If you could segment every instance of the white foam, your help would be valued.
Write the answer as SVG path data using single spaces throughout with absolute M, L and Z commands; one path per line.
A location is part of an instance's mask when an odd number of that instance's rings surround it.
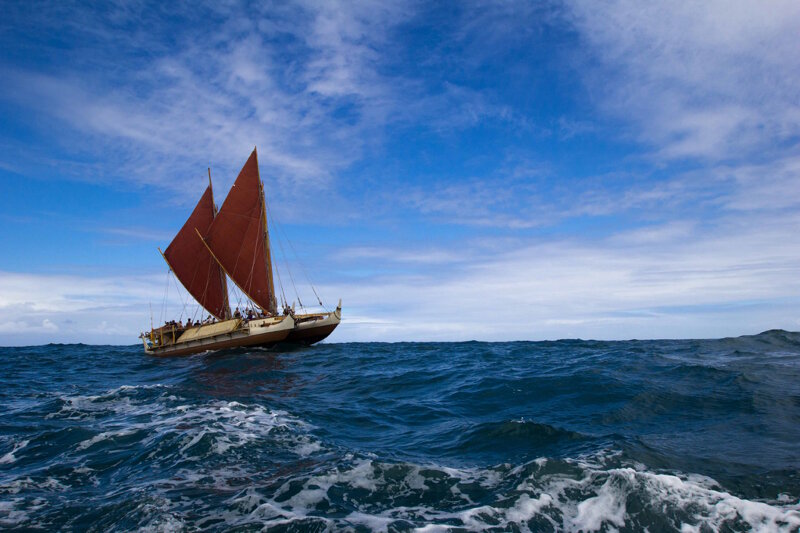
M 16 508 L 24 500 L 20 498 L 12 500 L 0 501 L 0 526 L 12 528 L 20 525 L 28 521 L 29 517 L 28 513 L 26 511 Z
M 321 444 L 305 434 L 309 426 L 284 411 L 272 411 L 258 405 L 246 405 L 236 402 L 213 402 L 202 406 L 182 405 L 170 408 L 169 412 L 147 424 L 148 431 L 159 435 L 181 431 L 184 436 L 179 452 L 188 459 L 202 459 L 210 455 L 225 455 L 233 449 L 239 448 L 267 438 L 278 441 L 290 451 L 300 456 L 306 456 L 322 448 Z M 211 446 L 201 452 L 197 444 L 210 440 Z
M 287 499 L 277 501 L 285 491 L 296 491 L 296 478 L 290 479 L 269 497 L 247 493 L 237 501 L 247 510 L 257 506 L 250 519 L 256 514 L 266 525 L 283 524 L 310 517 L 328 497 L 330 487 L 337 486 L 346 493 L 352 489 L 367 489 L 371 495 L 381 494 L 380 504 L 372 497 L 359 504 L 357 492 L 344 500 L 357 508 L 344 518 L 332 521 L 337 529 L 352 524 L 360 524 L 374 530 L 387 530 L 394 521 L 401 520 L 415 524 L 418 531 L 446 531 L 452 529 L 483 530 L 489 527 L 504 529 L 537 529 L 536 524 L 546 523 L 553 529 L 572 532 L 607 531 L 638 526 L 627 512 L 626 501 L 634 493 L 656 512 L 670 516 L 683 516 L 683 523 L 673 523 L 674 527 L 683 531 L 720 530 L 735 520 L 756 531 L 772 532 L 795 531 L 800 525 L 800 510 L 797 505 L 786 505 L 786 498 L 773 502 L 759 502 L 740 499 L 719 489 L 715 480 L 702 476 L 680 476 L 648 472 L 629 467 L 603 468 L 603 464 L 611 455 L 599 455 L 593 458 L 566 462 L 574 464 L 559 474 L 542 474 L 540 468 L 530 470 L 504 465 L 491 469 L 461 469 L 380 463 L 370 460 L 355 460 L 349 469 L 336 468 L 328 473 L 312 475 L 304 479 L 302 488 Z M 450 494 L 462 502 L 462 510 L 442 510 L 435 505 L 411 507 L 393 505 L 395 498 L 416 494 L 421 496 L 430 489 L 431 479 L 424 474 L 435 471 L 437 483 L 443 482 L 441 474 L 449 475 Z M 475 505 L 459 486 L 466 487 L 480 480 L 486 484 L 495 480 L 496 503 Z M 387 480 L 382 473 L 391 468 L 407 468 L 404 478 Z M 511 492 L 501 488 L 511 474 L 525 477 Z M 447 509 L 459 508 L 458 504 L 448 500 Z
M 429 487 L 425 484 L 425 479 L 420 472 L 422 470 L 418 467 L 412 467 L 408 473 L 405 477 L 404 482 L 410 489 L 415 490 L 427 490 Z
M 538 498 L 532 499 L 528 494 L 523 494 L 517 501 L 512 509 L 506 512 L 506 516 L 510 522 L 517 523 L 527 522 L 536 515 L 540 513 L 543 508 L 549 506 L 553 503 L 552 497 L 547 494 L 541 494 Z
M 18 451 L 24 448 L 29 444 L 29 440 L 23 440 L 18 443 L 16 443 L 11 451 L 0 457 L 0 464 L 9 464 L 15 462 L 17 459 L 15 455 Z
M 319 442 L 311 440 L 307 438 L 299 438 L 299 444 L 294 448 L 294 452 L 298 455 L 305 457 L 307 457 L 313 454 L 322 450 L 322 446 Z
M 620 493 L 611 485 L 612 479 L 609 479 L 600 489 L 598 495 L 580 502 L 577 507 L 577 515 L 572 520 L 572 527 L 578 531 L 598 531 L 605 524 L 612 524 L 618 527 L 625 526 L 625 499 L 620 497 Z
M 456 468 L 379 462 L 375 456 L 341 455 L 334 467 L 314 464 L 314 471 L 304 474 L 295 471 L 286 479 L 269 478 L 264 488 L 255 484 L 241 493 L 242 479 L 258 474 L 260 466 L 238 459 L 243 450 L 268 443 L 303 459 L 328 448 L 309 433 L 309 425 L 283 411 L 274 411 L 260 405 L 218 401 L 197 405 L 182 404 L 176 396 L 161 394 L 154 398 L 130 393 L 139 387 L 122 386 L 97 396 L 67 396 L 58 417 L 92 419 L 88 426 L 99 434 L 76 445 L 63 456 L 63 463 L 86 457 L 75 452 L 101 453 L 93 445 L 140 431 L 143 438 L 129 445 L 149 450 L 151 458 L 166 450 L 198 465 L 152 484 L 159 492 L 178 487 L 208 486 L 210 475 L 215 489 L 239 493 L 227 501 L 228 508 L 208 510 L 230 527 L 261 523 L 268 527 L 311 519 L 320 521 L 333 530 L 362 525 L 373 530 L 389 530 L 393 522 L 403 520 L 423 531 L 506 529 L 541 529 L 541 524 L 563 531 L 607 531 L 638 526 L 627 505 L 631 495 L 668 521 L 680 516 L 682 521 L 671 524 L 684 532 L 725 529 L 734 521 L 756 531 L 796 531 L 800 526 L 800 508 L 795 495 L 782 494 L 776 501 L 746 501 L 728 493 L 713 479 L 699 475 L 673 475 L 650 472 L 641 464 L 620 467 L 619 452 L 608 452 L 567 462 L 541 459 L 522 465 L 500 465 L 490 468 Z M 202 511 L 193 510 L 194 523 L 186 524 L 166 502 L 142 527 L 163 530 L 198 527 L 209 520 Z M 1 491 L 12 495 L 33 487 L 59 491 L 59 480 L 33 482 L 29 477 L 0 485 Z M 22 523 L 31 509 L 16 499 L 0 508 L 0 525 Z M 22 441 L 0 459 L 0 464 L 12 464 L 28 442 Z M 317 514 L 328 508 L 339 509 L 339 518 L 321 518 Z M 215 470 L 205 469 L 205 464 L 226 463 Z M 204 461 L 224 456 L 224 461 Z M 347 508 L 342 513 L 340 497 Z
M 85 450 L 98 443 L 108 440 L 112 440 L 115 438 L 131 435 L 137 432 L 139 430 L 132 428 L 127 428 L 120 430 L 103 432 L 89 439 L 80 442 L 77 446 L 77 450 Z
M 48 416 L 77 420 L 91 420 L 104 431 L 78 444 L 75 451 L 83 451 L 100 442 L 141 431 L 144 437 L 140 444 L 147 447 L 168 434 L 182 434 L 178 452 L 187 459 L 199 460 L 211 455 L 224 455 L 235 449 L 265 438 L 272 438 L 281 442 L 287 450 L 301 456 L 307 456 L 322 450 L 322 444 L 307 435 L 308 425 L 282 411 L 273 411 L 258 405 L 247 405 L 236 402 L 215 401 L 204 405 L 168 405 L 176 400 L 175 396 L 152 398 L 132 398 L 128 392 L 143 388 L 158 388 L 164 385 L 145 385 L 141 386 L 122 386 L 97 396 L 64 396 L 60 398 L 64 403 L 58 412 Z M 13 460 L 16 449 L 0 458 L 0 464 Z M 157 443 L 147 458 L 153 458 L 159 451 Z M 124 429 L 107 429 L 107 426 L 123 425 Z M 197 446 L 202 442 L 208 442 L 209 446 Z M 279 429 L 287 430 L 282 432 L 275 432 Z M 135 419 L 140 422 L 131 423 Z
M 369 530 L 383 532 L 388 531 L 388 526 L 396 520 L 388 517 L 372 515 L 359 512 L 356 511 L 349 514 L 346 518 L 347 522 L 354 524 L 359 524 L 368 528 Z
M 65 491 L 67 487 L 54 477 L 47 477 L 41 480 L 35 480 L 29 476 L 15 478 L 7 482 L 0 484 L 0 493 L 17 494 L 21 492 L 28 492 L 34 490 Z

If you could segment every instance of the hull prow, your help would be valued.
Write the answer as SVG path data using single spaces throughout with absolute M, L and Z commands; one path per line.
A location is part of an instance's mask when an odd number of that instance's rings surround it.
M 341 322 L 341 299 L 335 311 L 327 313 L 299 314 L 295 315 L 295 326 L 286 338 L 286 342 L 310 345 L 320 341 L 328 337 Z

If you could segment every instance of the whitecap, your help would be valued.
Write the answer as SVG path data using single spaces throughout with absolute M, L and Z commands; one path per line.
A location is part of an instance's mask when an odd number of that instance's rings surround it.
M 234 501 L 245 509 L 253 509 L 248 519 L 257 517 L 270 526 L 316 516 L 321 504 L 339 505 L 329 496 L 334 485 L 350 507 L 356 507 L 345 518 L 333 520 L 336 528 L 356 523 L 375 530 L 387 530 L 394 521 L 410 523 L 420 531 L 443 531 L 453 529 L 480 531 L 488 528 L 533 530 L 545 528 L 572 532 L 646 528 L 647 524 L 638 523 L 639 516 L 628 513 L 626 502 L 634 495 L 655 512 L 670 521 L 675 529 L 689 531 L 725 529 L 733 524 L 745 524 L 754 531 L 795 531 L 800 525 L 800 511 L 796 505 L 786 505 L 786 499 L 770 502 L 748 501 L 723 491 L 713 479 L 704 476 L 663 474 L 629 467 L 604 467 L 604 463 L 617 454 L 599 454 L 593 457 L 565 461 L 551 469 L 554 473 L 544 473 L 545 461 L 531 462 L 523 468 L 506 465 L 485 469 L 462 469 L 390 463 L 354 459 L 349 466 L 305 477 L 298 492 L 296 477 L 288 480 L 266 497 L 249 491 Z M 447 493 L 457 500 L 416 506 L 396 505 L 395 501 L 413 501 L 407 497 L 416 495 L 419 502 L 426 501 L 425 494 L 432 489 L 432 483 L 444 483 L 452 488 Z M 479 481 L 494 493 L 495 502 L 476 505 L 470 500 L 467 488 Z M 396 468 L 405 469 L 404 476 L 387 479 L 383 473 Z M 371 496 L 367 499 L 355 489 L 366 489 Z M 282 497 L 291 490 L 291 498 Z M 522 478 L 516 483 L 514 475 Z
M 13 500 L 0 501 L 0 526 L 12 528 L 17 527 L 29 520 L 29 516 L 26 511 L 18 508 L 19 504 L 24 501 L 21 497 Z
M 18 459 L 15 454 L 20 450 L 24 448 L 29 444 L 29 440 L 23 440 L 15 444 L 12 450 L 1 457 L 0 458 L 0 464 L 9 464 L 14 462 Z
M 108 440 L 112 440 L 116 438 L 131 435 L 137 432 L 137 428 L 128 428 L 115 431 L 107 431 L 96 435 L 91 438 L 78 443 L 77 450 L 85 450 L 101 442 Z

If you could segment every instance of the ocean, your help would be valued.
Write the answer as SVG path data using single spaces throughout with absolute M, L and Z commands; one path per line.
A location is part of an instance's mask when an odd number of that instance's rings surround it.
M 754 336 L 709 340 L 410 343 L 335 343 L 288 350 L 243 350 L 167 359 L 145 356 L 139 346 L 54 345 L 0 349 L 0 529 L 91 530 L 466 531 L 797 531 L 800 527 L 800 333 L 770 331 Z

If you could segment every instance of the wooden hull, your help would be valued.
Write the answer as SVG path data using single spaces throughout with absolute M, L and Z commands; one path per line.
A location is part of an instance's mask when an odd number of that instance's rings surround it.
M 334 312 L 265 318 L 252 320 L 245 322 L 241 319 L 233 319 L 178 331 L 168 325 L 153 331 L 158 335 L 156 343 L 152 341 L 152 336 L 142 335 L 146 354 L 157 356 L 176 356 L 189 355 L 209 351 L 243 347 L 269 347 L 285 343 L 309 345 L 327 338 L 341 322 L 341 301 Z
M 286 342 L 310 345 L 320 341 L 329 336 L 339 324 L 341 320 L 341 300 L 335 311 L 330 313 L 324 313 L 299 315 L 295 315 L 295 326 L 286 338 Z
M 332 312 L 320 319 L 311 321 L 305 323 L 299 322 L 286 338 L 286 342 L 290 342 L 310 345 L 320 341 L 329 336 L 339 324 L 340 320 L 335 317 Z
M 268 347 L 286 339 L 294 327 L 294 320 L 290 317 L 277 317 L 273 318 L 252 320 L 246 323 L 236 319 L 215 324 L 193 328 L 182 333 L 180 337 L 174 342 L 168 342 L 160 346 L 148 345 L 145 338 L 145 353 L 156 356 L 176 356 L 189 355 L 209 351 L 242 347 Z M 208 331 L 204 334 L 204 328 Z

